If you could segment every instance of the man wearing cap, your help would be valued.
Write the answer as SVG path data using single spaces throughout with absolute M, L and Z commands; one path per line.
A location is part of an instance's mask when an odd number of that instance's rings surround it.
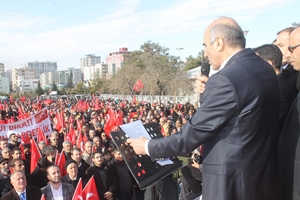
M 24 172 L 22 171 L 15 171 L 11 176 L 11 184 L 13 185 L 14 189 L 9 192 L 0 199 L 3 200 L 40 200 L 42 195 L 40 189 L 35 187 L 27 186 L 26 178 Z
M 5 178 L 10 175 L 9 164 L 8 166 L 9 160 L 6 158 L 1 157 L 0 160 L 0 182 Z
M 11 133 L 9 137 L 10 143 L 8 143 L 8 148 L 12 149 L 11 150 L 16 147 L 19 147 L 20 143 L 19 141 L 18 143 L 18 138 L 16 134 L 17 133 L 12 133 L 12 135 Z
M 82 178 L 82 187 L 84 187 L 88 180 L 86 174 L 78 173 L 78 167 L 77 163 L 73 160 L 72 159 L 68 159 L 65 164 L 65 167 L 67 174 L 61 178 L 61 181 L 67 183 L 72 184 L 75 189 L 78 183 L 80 178 Z
M 13 172 L 17 171 L 21 171 L 24 172 L 25 174 L 27 185 L 31 186 L 35 186 L 35 185 L 32 178 L 31 174 L 27 173 L 25 173 L 25 167 L 23 160 L 20 158 L 15 158 L 10 161 L 9 164 L 10 167 Z M 12 184 L 11 183 L 10 178 L 11 176 L 6 177 L 8 178 L 3 179 L 1 183 L 0 184 L 0 196 L 3 196 L 9 192 L 14 188 Z

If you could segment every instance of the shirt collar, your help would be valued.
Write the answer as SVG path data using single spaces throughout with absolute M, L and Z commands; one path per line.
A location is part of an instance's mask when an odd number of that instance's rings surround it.
M 19 193 L 16 189 L 16 191 L 19 197 L 21 194 L 21 193 L 25 192 L 25 198 L 26 196 L 26 188 L 24 191 L 20 192 Z
M 223 69 L 227 63 L 234 55 L 240 51 L 242 50 L 240 50 L 234 53 L 225 60 L 222 64 L 219 69 L 219 71 Z

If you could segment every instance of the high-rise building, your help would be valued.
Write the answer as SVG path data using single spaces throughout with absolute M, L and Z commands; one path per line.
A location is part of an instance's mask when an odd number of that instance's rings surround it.
M 80 82 L 82 82 L 82 74 L 81 69 L 76 69 L 72 67 L 73 68 L 68 68 L 67 70 L 63 70 L 57 71 L 57 73 L 56 77 L 54 77 L 56 83 L 63 85 L 66 85 L 69 79 L 70 76 L 72 79 L 73 84 L 75 85 Z
M 106 76 L 107 70 L 107 64 L 101 63 L 102 64 L 98 64 L 88 67 L 84 67 L 84 81 L 90 81 L 90 82 L 95 78 L 102 78 Z
M 35 80 L 32 82 L 36 82 L 34 81 L 39 79 L 36 78 L 36 71 L 37 70 L 26 67 L 21 68 L 17 69 L 12 69 L 11 71 L 12 89 L 15 91 L 21 91 L 17 88 L 21 86 L 17 85 L 20 84 L 20 82 L 19 80 L 21 80 L 24 82 L 21 82 L 21 83 L 25 82 L 23 80 Z M 28 88 L 30 88 L 29 86 Z
M 5 68 L 3 63 L 0 63 L 0 76 L 5 76 Z
M 84 67 L 88 67 L 93 66 L 97 64 L 101 63 L 101 58 L 100 56 L 96 56 L 93 54 L 89 54 L 85 55 L 85 57 L 80 59 L 80 67 L 83 74 L 84 70 Z M 84 79 L 85 81 L 85 78 Z
M 54 81 L 55 82 L 56 82 L 54 78 L 55 77 L 57 76 L 57 72 L 45 72 L 47 73 L 42 73 L 40 76 L 40 83 L 42 88 L 45 89 L 51 88 L 51 87 Z
M 9 90 L 9 79 L 5 77 L 1 76 L 0 77 L 0 92 L 3 93 L 7 93 L 7 95 L 10 91 Z
M 131 52 L 128 51 L 128 48 L 122 47 L 124 48 L 119 48 L 119 51 L 115 52 L 112 52 L 108 54 L 110 55 L 106 57 L 106 63 L 108 66 L 107 76 L 108 78 L 117 73 L 117 71 L 121 69 L 122 67 L 124 62 L 129 59 L 129 56 Z
M 37 61 L 33 62 L 28 62 L 24 65 L 29 68 L 34 69 L 36 70 L 36 74 L 37 78 L 40 78 L 40 75 L 43 73 L 55 71 L 57 71 L 57 63 L 55 62 L 45 61 L 47 62 L 40 62 Z

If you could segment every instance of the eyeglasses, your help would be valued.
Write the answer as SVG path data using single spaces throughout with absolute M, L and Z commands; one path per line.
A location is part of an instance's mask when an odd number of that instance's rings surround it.
M 289 46 L 288 49 L 290 52 L 291 53 L 293 53 L 294 49 L 295 49 L 300 46 L 300 44 L 293 46 Z

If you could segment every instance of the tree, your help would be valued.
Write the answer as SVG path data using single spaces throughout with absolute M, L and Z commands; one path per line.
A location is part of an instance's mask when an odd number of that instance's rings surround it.
M 94 72 L 93 77 L 93 78 L 90 83 L 90 93 L 93 94 L 97 93 L 101 93 L 105 92 L 103 90 L 103 82 L 106 81 L 101 78 L 100 70 L 98 69 Z
M 53 81 L 52 86 L 51 92 L 52 91 L 58 91 L 58 88 L 55 82 L 56 81 Z
M 45 93 L 44 92 L 44 91 L 41 86 L 40 81 L 38 81 L 38 85 L 36 91 L 35 91 L 38 95 L 39 96 Z
M 81 83 L 78 83 L 74 89 L 77 94 L 85 94 L 86 92 L 86 88 L 83 82 L 79 82 Z
M 144 83 L 144 87 L 140 93 L 151 95 L 172 95 L 187 94 L 192 92 L 192 86 L 188 79 L 184 75 L 183 71 L 178 70 L 178 58 L 168 54 L 169 49 L 157 43 L 153 43 L 150 41 L 148 41 L 141 46 L 140 50 L 132 52 L 129 60 L 125 61 L 124 66 L 120 71 L 110 79 L 109 88 L 109 92 L 114 93 L 122 94 L 126 94 L 137 93 L 132 89 L 137 79 L 140 79 Z
M 300 27 L 300 22 L 298 23 L 294 22 L 292 25 L 292 26 L 299 27 Z
M 66 88 L 72 89 L 74 87 L 73 80 L 71 76 L 69 76 L 68 79 L 68 81 L 65 87 Z

